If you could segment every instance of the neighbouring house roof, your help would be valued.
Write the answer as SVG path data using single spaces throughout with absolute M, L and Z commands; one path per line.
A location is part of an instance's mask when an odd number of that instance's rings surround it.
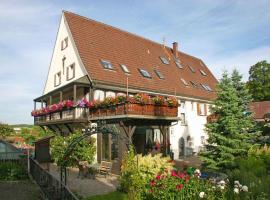
M 256 120 L 264 120 L 264 119 L 268 114 L 269 116 L 270 110 L 270 101 L 264 101 L 260 102 L 254 102 L 250 103 L 249 108 L 250 110 L 253 114 L 253 118 Z
M 172 48 L 163 45 L 144 38 L 119 29 L 78 15 L 70 12 L 64 11 L 64 15 L 81 59 L 93 83 L 98 83 L 102 84 L 122 87 L 126 87 L 127 77 L 128 77 L 129 88 L 162 93 L 211 100 L 215 98 L 215 92 L 211 91 L 206 91 L 201 84 L 206 84 L 214 91 L 217 83 L 216 79 L 208 68 L 204 64 L 201 59 L 191 56 L 180 51 L 178 53 L 181 64 L 183 69 L 178 68 L 175 62 Z M 114 70 L 104 69 L 101 64 L 101 60 L 110 61 L 113 66 Z M 148 71 L 152 78 L 144 78 L 138 69 L 143 69 Z M 124 63 L 130 72 L 128 76 L 119 65 Z M 166 57 L 170 64 L 165 64 L 161 61 L 160 56 Z M 165 78 L 161 79 L 155 71 L 156 69 Z M 190 85 L 186 86 L 181 80 L 183 79 Z M 196 88 L 190 81 L 197 83 Z

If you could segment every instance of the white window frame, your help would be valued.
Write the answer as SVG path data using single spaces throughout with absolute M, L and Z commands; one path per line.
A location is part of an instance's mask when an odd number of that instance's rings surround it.
M 72 64 L 67 67 L 66 80 L 68 81 L 74 78 L 75 78 L 75 63 Z M 72 73 L 72 77 L 71 74 L 71 72 Z M 71 71 L 72 69 L 72 72 Z
M 57 72 L 54 76 L 54 86 L 56 87 L 60 85 L 61 83 L 61 71 Z

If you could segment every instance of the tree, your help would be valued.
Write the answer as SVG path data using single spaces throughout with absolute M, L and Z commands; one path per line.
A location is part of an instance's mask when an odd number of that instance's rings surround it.
M 74 150 L 68 159 L 67 166 L 69 166 L 74 167 L 79 166 L 79 161 L 86 161 L 91 164 L 94 160 L 95 152 L 96 154 L 95 138 L 91 137 L 90 138 L 82 140 L 76 145 Z M 51 147 L 52 157 L 59 167 L 62 163 L 63 165 L 63 157 L 65 152 L 66 152 L 68 145 L 82 134 L 81 132 L 75 132 L 66 137 L 60 136 L 55 136 L 52 141 L 51 143 Z
M 270 100 L 270 63 L 266 63 L 268 62 L 264 60 L 264 61 L 259 62 L 252 66 L 251 67 L 249 71 L 249 80 L 247 84 L 249 90 L 252 95 L 252 96 L 255 101 L 261 101 Z
M 250 98 L 238 72 L 234 71 L 231 78 L 229 77 L 227 72 L 224 72 L 221 80 L 218 85 L 217 93 L 217 97 L 210 109 L 213 114 L 217 116 L 216 120 L 206 124 L 206 130 L 208 134 L 208 145 L 206 145 L 206 151 L 202 153 L 202 158 L 205 162 L 207 168 L 224 170 L 225 169 L 233 167 L 234 160 L 240 157 L 245 157 L 249 148 L 251 147 L 253 138 L 256 134 L 252 134 L 254 131 L 254 124 L 251 117 L 247 112 L 247 108 Z
M 3 137 L 4 138 L 13 134 L 14 134 L 14 129 L 10 126 L 7 124 L 0 123 L 0 137 Z

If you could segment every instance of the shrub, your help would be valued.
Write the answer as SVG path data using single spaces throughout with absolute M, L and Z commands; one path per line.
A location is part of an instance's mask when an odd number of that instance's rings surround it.
M 266 154 L 261 150 L 256 150 L 255 153 L 251 151 L 249 157 L 240 159 L 236 162 L 238 168 L 232 171 L 233 172 L 228 172 L 231 182 L 231 189 L 228 193 L 228 198 L 233 199 L 270 199 L 270 193 L 269 189 L 270 181 L 269 168 L 269 164 L 270 156 Z M 245 193 L 241 193 L 233 195 L 234 182 L 235 180 L 239 181 L 242 185 L 246 185 L 249 191 Z
M 20 163 L 8 162 L 4 162 L 0 163 L 0 180 L 10 181 L 19 180 L 27 179 L 28 177 L 26 170 Z
M 146 192 L 145 186 L 149 183 L 150 179 L 156 174 L 168 169 L 168 170 L 172 169 L 172 164 L 167 157 L 163 157 L 159 154 L 152 157 L 151 155 L 145 156 L 140 155 L 136 156 L 135 155 L 133 147 L 131 147 L 128 152 L 123 159 L 121 169 L 120 186 L 122 190 L 128 193 L 128 199 L 143 199 Z

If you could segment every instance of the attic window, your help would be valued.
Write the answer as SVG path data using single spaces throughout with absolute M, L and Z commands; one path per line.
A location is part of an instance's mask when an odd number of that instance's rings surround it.
M 68 37 L 65 38 L 65 39 L 61 41 L 61 50 L 63 50 L 68 47 Z
M 120 65 L 122 69 L 125 73 L 130 73 L 130 72 L 126 65 L 122 64 L 120 64 Z
M 61 71 L 57 73 L 54 75 L 54 85 L 55 87 L 60 85 L 61 83 Z
M 204 71 L 200 69 L 200 73 L 204 76 L 208 75 L 204 72 Z
M 194 73 L 195 73 L 195 69 L 191 66 L 190 65 L 188 66 L 190 70 Z
M 73 64 L 67 67 L 67 71 L 66 78 L 67 81 L 73 79 L 75 76 L 75 63 L 73 63 Z
M 201 84 L 201 85 L 203 88 L 204 89 L 207 91 L 212 91 L 211 87 L 205 84 Z
M 186 86 L 188 86 L 189 85 L 187 81 L 186 83 L 186 80 L 182 78 L 181 79 L 182 83 Z
M 139 69 L 139 70 L 142 75 L 143 76 L 147 78 L 152 78 L 148 71 L 147 71 L 143 69 Z
M 101 59 L 101 63 L 105 69 L 108 69 L 113 70 L 113 66 L 110 61 L 102 60 Z
M 163 75 L 162 75 L 160 71 L 156 70 L 154 70 L 157 76 L 161 79 L 165 79 Z
M 163 64 L 164 64 L 168 65 L 169 63 L 169 62 L 166 57 L 160 56 L 160 58 Z
M 181 62 L 178 58 L 176 61 L 175 59 L 175 63 L 178 68 L 183 69 L 183 65 L 182 67 Z
M 192 81 L 190 81 L 191 85 L 195 88 L 199 87 L 198 86 L 198 84 Z

